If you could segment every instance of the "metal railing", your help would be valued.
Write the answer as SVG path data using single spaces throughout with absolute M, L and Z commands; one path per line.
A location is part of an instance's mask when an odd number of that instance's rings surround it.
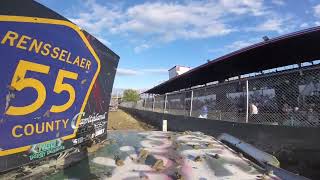
M 122 102 L 121 106 L 166 113 L 218 120 L 246 123 L 256 123 L 274 125 L 313 127 L 320 127 L 320 65 L 312 65 L 304 67 L 299 66 L 288 70 L 283 69 L 279 72 L 259 73 L 253 77 L 239 77 L 214 84 L 192 89 L 160 95 L 149 95 L 149 97 L 141 100 L 137 103 L 126 104 Z

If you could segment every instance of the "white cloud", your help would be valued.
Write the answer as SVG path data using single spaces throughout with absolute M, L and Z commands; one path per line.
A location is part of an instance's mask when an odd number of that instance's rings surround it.
M 256 30 L 259 31 L 282 31 L 281 27 L 283 22 L 281 19 L 268 19 L 268 20 L 262 23 L 256 27 Z
M 140 74 L 141 73 L 135 70 L 129 69 L 117 68 L 117 75 L 120 76 L 132 76 Z
M 279 34 L 290 31 L 291 30 L 296 26 L 292 21 L 293 18 L 291 16 L 283 17 L 279 16 L 274 14 L 268 19 L 254 27 L 250 27 L 246 29 L 249 31 L 264 32 L 271 31 L 279 33 Z
M 258 16 L 262 15 L 266 13 L 265 8 L 263 4 L 263 0 L 220 0 L 221 7 L 224 8 L 221 10 L 226 10 L 227 13 L 228 11 L 239 15 L 246 14 L 252 14 L 256 16 Z
M 144 69 L 143 71 L 147 73 L 160 73 L 160 74 L 164 73 L 168 73 L 168 69 L 164 69 L 158 68 L 160 69 Z
M 194 3 L 184 4 L 162 3 L 159 2 L 155 3 L 147 3 L 134 6 L 128 9 L 126 13 L 128 20 L 113 29 L 113 31 L 124 32 L 131 32 L 140 34 L 145 33 L 149 35 L 155 35 L 165 41 L 169 41 L 177 39 L 184 39 L 201 38 L 224 35 L 229 33 L 233 30 L 227 27 L 224 23 L 218 20 L 219 16 L 220 16 L 213 4 L 209 3 Z
M 320 18 L 320 4 L 317 5 L 313 7 L 314 13 L 315 16 Z
M 71 21 L 78 25 L 82 28 L 86 29 L 88 32 L 97 34 L 105 29 L 114 26 L 114 24 L 116 24 L 118 19 L 122 18 L 122 15 L 120 11 L 116 8 L 112 8 L 100 5 L 93 0 L 87 0 L 89 1 L 84 1 L 85 3 L 84 4 L 87 8 L 82 11 L 77 10 L 77 13 L 74 18 L 69 18 Z
M 85 9 L 78 11 L 71 20 L 85 29 L 97 36 L 103 37 L 100 33 L 108 33 L 113 35 L 126 37 L 134 46 L 134 53 L 140 53 L 155 46 L 158 43 L 168 42 L 181 39 L 201 39 L 227 35 L 233 32 L 246 32 L 250 31 L 259 32 L 276 32 L 280 34 L 301 26 L 293 21 L 294 17 L 289 17 L 273 10 L 270 4 L 266 5 L 265 0 L 200 0 L 196 1 L 190 0 L 160 2 L 162 1 L 151 1 L 133 5 L 128 7 L 124 6 L 105 4 L 100 4 L 93 0 L 85 1 Z M 258 21 L 254 21 L 247 23 L 252 26 L 244 26 L 241 18 L 249 18 L 255 17 Z M 285 5 L 283 0 L 272 0 L 272 5 Z M 110 42 L 105 41 L 106 45 Z
M 276 5 L 282 6 L 285 5 L 285 1 L 283 0 L 272 0 L 271 2 Z
M 259 42 L 260 41 L 261 41 L 260 39 L 256 38 L 250 38 L 252 39 L 244 40 L 240 40 L 232 42 L 232 43 L 227 45 L 222 48 L 214 49 L 210 49 L 209 52 L 220 52 L 225 53 L 235 51 L 249 46 Z
M 222 0 L 218 1 L 188 1 L 184 3 L 167 3 L 159 2 L 139 4 L 129 8 L 125 11 L 126 20 L 118 26 L 113 27 L 111 32 L 128 32 L 151 35 L 155 35 L 163 41 L 171 41 L 177 39 L 195 39 L 226 35 L 236 30 L 236 28 L 231 27 L 224 22 L 224 18 L 228 15 L 242 15 L 247 14 L 255 16 L 263 14 L 263 10 L 262 1 L 249 1 L 227 0 Z
M 124 68 L 117 68 L 117 75 L 120 76 L 135 76 L 145 74 L 166 74 L 168 73 L 168 69 L 164 68 L 150 69 L 141 69 L 137 70 Z
M 255 39 L 243 40 L 236 41 L 226 46 L 227 49 L 231 50 L 235 51 L 233 50 L 238 50 L 251 45 L 258 42 L 259 41 L 256 37 Z
M 135 53 L 139 53 L 151 47 L 147 44 L 142 44 L 140 45 L 135 47 L 134 50 Z
M 305 22 L 304 24 L 303 22 L 300 26 L 300 28 L 305 28 L 309 27 L 309 24 Z
M 178 39 L 192 39 L 213 37 L 226 35 L 238 29 L 228 24 L 225 19 L 231 16 L 238 15 L 260 16 L 267 13 L 262 0 L 257 0 L 253 1 L 249 0 L 212 0 L 176 2 L 148 2 L 125 8 L 117 7 L 111 7 L 103 6 L 92 0 L 85 3 L 85 10 L 78 12 L 71 20 L 83 28 L 96 34 L 103 32 L 107 32 L 119 34 L 125 34 L 132 33 L 144 36 L 151 36 L 155 39 L 162 41 L 170 41 Z

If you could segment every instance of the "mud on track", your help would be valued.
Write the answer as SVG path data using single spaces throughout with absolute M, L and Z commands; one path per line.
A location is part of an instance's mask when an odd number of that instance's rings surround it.
M 146 131 L 155 130 L 157 129 L 141 121 L 135 117 L 121 110 L 117 110 L 119 111 L 115 111 L 109 112 L 108 123 L 108 130 L 131 130 Z

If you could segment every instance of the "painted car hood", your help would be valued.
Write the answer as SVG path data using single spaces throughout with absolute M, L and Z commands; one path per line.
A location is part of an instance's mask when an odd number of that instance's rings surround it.
M 182 133 L 154 131 L 145 132 L 125 131 L 108 131 L 108 136 L 110 143 L 91 155 L 87 160 L 82 161 L 78 164 L 69 168 L 50 177 L 50 179 L 64 178 L 79 179 L 137 179 L 201 179 L 203 180 L 216 179 L 280 179 L 272 175 L 264 175 L 263 170 L 247 159 L 240 154 L 232 150 L 213 137 L 205 135 L 199 132 L 186 132 Z

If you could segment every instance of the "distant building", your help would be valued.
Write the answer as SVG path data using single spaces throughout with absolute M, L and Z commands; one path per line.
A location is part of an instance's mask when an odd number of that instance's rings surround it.
M 191 69 L 190 67 L 175 65 L 177 66 L 175 66 L 168 70 L 169 72 L 169 79 L 170 79 L 177 76 L 182 74 L 190 70 Z

